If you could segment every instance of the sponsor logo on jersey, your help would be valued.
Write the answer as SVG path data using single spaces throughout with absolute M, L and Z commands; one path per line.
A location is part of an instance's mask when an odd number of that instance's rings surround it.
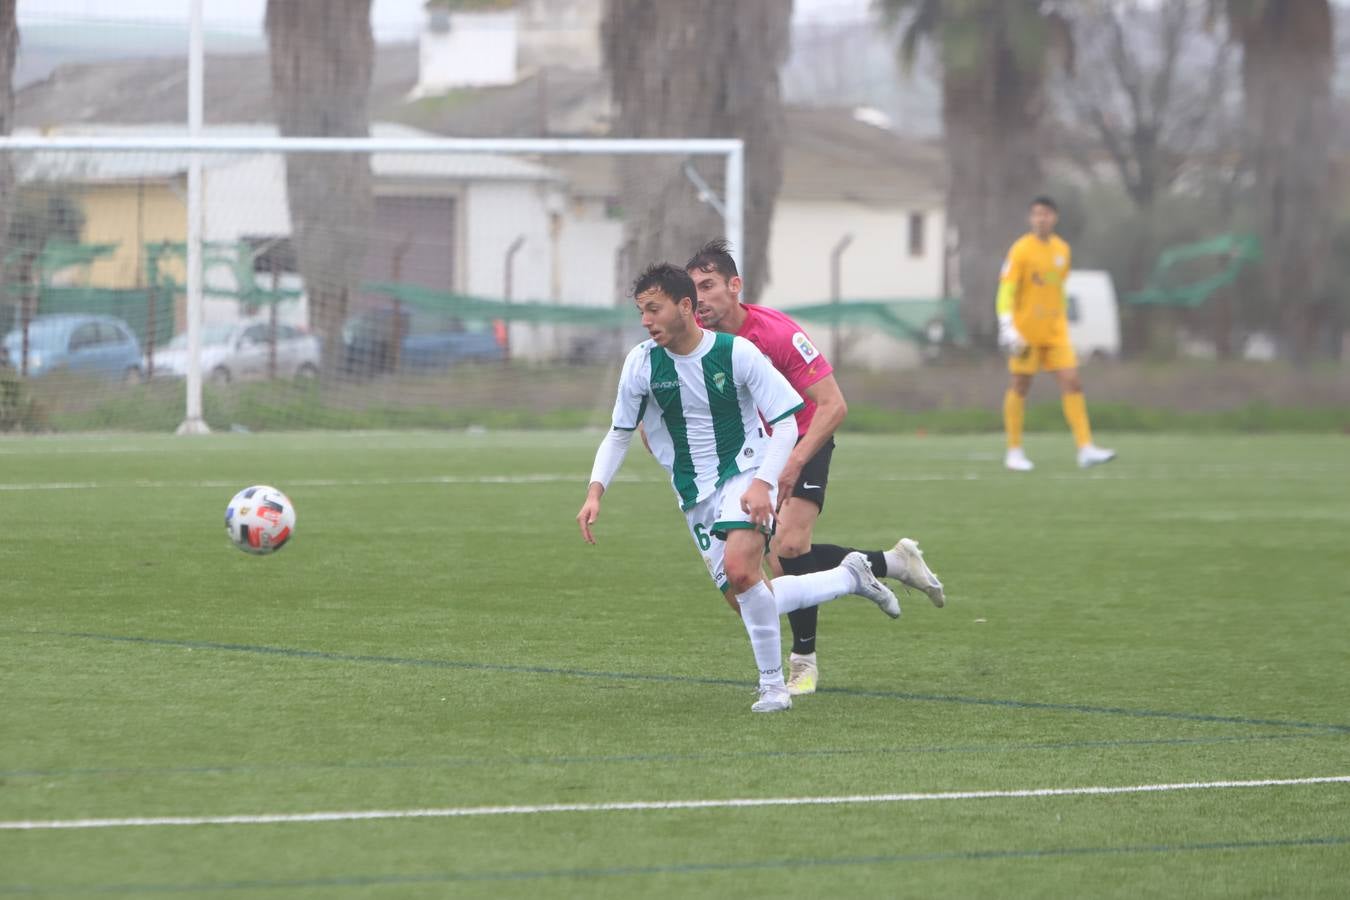
M 792 336 L 792 342 L 797 351 L 804 361 L 809 363 L 819 355 L 819 352 L 810 341 L 804 333 L 799 331 Z
M 1054 263 L 1056 266 L 1061 267 L 1065 265 L 1066 261 L 1065 257 L 1062 255 L 1057 255 L 1054 259 Z
M 677 378 L 676 380 L 660 381 L 652 382 L 650 387 L 654 390 L 677 390 L 681 388 L 681 382 Z
M 746 447 L 743 452 L 743 455 L 748 458 L 754 456 L 754 450 L 750 447 Z

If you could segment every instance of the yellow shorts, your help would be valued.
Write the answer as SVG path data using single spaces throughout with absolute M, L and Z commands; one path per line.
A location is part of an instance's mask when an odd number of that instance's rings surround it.
M 1076 356 L 1072 346 L 1067 344 L 1053 344 L 1051 345 L 1032 345 L 1025 348 L 1021 354 L 1009 357 L 1009 372 L 1015 375 L 1033 375 L 1039 372 L 1048 372 L 1076 368 L 1078 364 Z

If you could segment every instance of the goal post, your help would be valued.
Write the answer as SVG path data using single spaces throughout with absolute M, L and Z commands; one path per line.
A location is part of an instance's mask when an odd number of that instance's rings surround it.
M 22 274 L 34 284 L 18 288 L 20 259 L 31 268 L 38 251 L 9 235 L 0 235 L 5 294 L 0 296 L 0 328 L 27 327 L 28 318 L 58 309 L 56 298 L 70 284 L 91 291 L 148 290 L 149 322 L 127 316 L 152 368 L 167 316 L 176 322 L 172 333 L 183 348 L 181 434 L 204 430 L 204 383 L 210 387 L 212 371 L 203 368 L 203 329 L 220 323 L 220 298 L 233 291 L 238 308 L 271 320 L 269 377 L 277 377 L 277 306 L 292 322 L 301 319 L 308 289 L 294 273 L 294 261 L 282 265 L 278 282 L 274 245 L 294 232 L 286 202 L 286 162 L 296 154 L 360 154 L 371 160 L 377 200 L 398 193 L 405 203 L 380 202 L 366 238 L 381 249 L 389 265 L 362 284 L 382 285 L 393 306 L 395 345 L 408 312 L 436 304 L 463 311 L 469 301 L 481 301 L 474 314 L 490 315 L 493 300 L 505 305 L 492 319 L 508 356 L 525 347 L 532 363 L 549 361 L 539 332 L 552 328 L 556 355 L 565 355 L 565 323 L 588 319 L 564 283 L 578 280 L 557 258 L 570 252 L 557 239 L 576 247 L 592 233 L 607 241 L 622 224 L 624 209 L 640 205 L 611 178 L 602 222 L 573 220 L 581 205 L 572 187 L 606 166 L 583 162 L 657 157 L 665 179 L 681 181 L 721 219 L 721 233 L 741 262 L 744 238 L 745 152 L 740 139 L 625 139 L 579 138 L 497 139 L 383 136 L 379 132 L 412 133 L 411 129 L 377 125 L 369 138 L 290 138 L 274 136 L 266 126 L 239 126 L 229 135 L 183 136 L 152 127 L 91 134 L 0 136 L 0 153 L 15 169 L 17 186 L 80 197 L 82 219 L 59 240 L 83 246 L 121 245 L 122 280 L 107 275 L 114 265 L 106 258 L 85 266 Z M 452 281 L 418 283 L 414 259 L 436 238 L 418 233 L 418 199 L 411 185 L 427 200 L 454 195 L 456 221 L 443 238 L 455 241 L 457 271 Z M 521 187 L 514 196 L 538 195 L 526 221 L 519 205 L 495 201 L 484 185 L 503 185 L 515 178 Z M 172 238 L 147 237 L 146 224 L 176 201 L 181 207 Z M 222 288 L 221 259 L 232 255 L 240 272 L 248 256 L 258 277 L 244 275 Z M 615 307 L 614 282 L 597 279 L 586 304 Z M 167 291 L 179 299 L 177 312 L 155 314 Z M 41 295 L 24 307 L 13 295 Z M 538 246 L 551 234 L 555 246 L 543 253 Z M 220 380 L 234 375 L 221 365 Z M 412 213 L 405 224 L 399 209 Z

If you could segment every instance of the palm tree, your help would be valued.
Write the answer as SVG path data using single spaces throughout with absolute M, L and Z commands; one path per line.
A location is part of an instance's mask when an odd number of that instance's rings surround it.
M 1331 80 L 1334 67 L 1333 18 L 1329 0 L 1214 0 L 1214 11 L 1226 15 L 1231 36 L 1241 43 L 1247 153 L 1255 176 L 1256 204 L 1264 253 L 1263 288 L 1269 304 L 1278 304 L 1286 351 L 1303 360 L 1311 350 L 1318 320 L 1329 313 L 1328 264 L 1331 252 L 1330 151 L 1332 133 Z
M 370 23 L 371 0 L 268 0 L 264 21 L 269 43 L 274 107 L 281 136 L 369 136 L 368 104 L 375 44 Z M 326 377 L 336 372 L 341 359 L 343 326 L 351 298 L 359 287 L 373 207 L 372 178 L 368 154 L 291 154 L 286 157 L 287 191 L 293 238 L 308 299 L 311 324 L 323 339 L 321 367 Z
M 1030 199 L 1044 188 L 1039 129 L 1045 108 L 1045 90 L 1051 63 L 1059 50 L 1066 64 L 1072 63 L 1067 23 L 1042 0 L 876 0 L 887 23 L 900 29 L 899 53 L 904 64 L 911 67 L 923 42 L 933 45 L 941 64 L 944 138 L 949 166 L 948 215 L 958 234 L 962 316 L 973 338 L 980 343 L 991 342 L 994 329 L 994 303 L 1000 263 L 1010 245 L 1024 229 Z
M 792 0 L 680 0 L 674 3 L 645 0 L 606 0 L 601 37 L 616 112 L 615 135 L 623 137 L 742 138 L 746 143 L 745 247 L 736 248 L 747 274 L 746 299 L 753 303 L 769 278 L 767 251 L 773 211 L 782 179 L 782 139 L 785 128 L 778 73 L 789 49 Z M 628 157 L 620 165 L 625 218 L 624 267 L 630 271 L 655 260 L 685 261 L 696 247 L 723 231 L 714 210 L 701 200 L 678 160 Z M 705 180 L 720 193 L 723 172 L 698 168 Z

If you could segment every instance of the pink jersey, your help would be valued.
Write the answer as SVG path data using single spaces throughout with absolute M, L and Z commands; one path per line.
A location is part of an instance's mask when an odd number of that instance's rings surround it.
M 781 311 L 763 306 L 747 304 L 743 307 L 748 315 L 737 335 L 749 340 L 765 354 L 776 369 L 785 376 L 789 383 L 803 398 L 805 405 L 795 414 L 800 435 L 805 434 L 815 414 L 817 406 L 806 394 L 806 389 L 832 374 L 832 367 L 797 323 Z

